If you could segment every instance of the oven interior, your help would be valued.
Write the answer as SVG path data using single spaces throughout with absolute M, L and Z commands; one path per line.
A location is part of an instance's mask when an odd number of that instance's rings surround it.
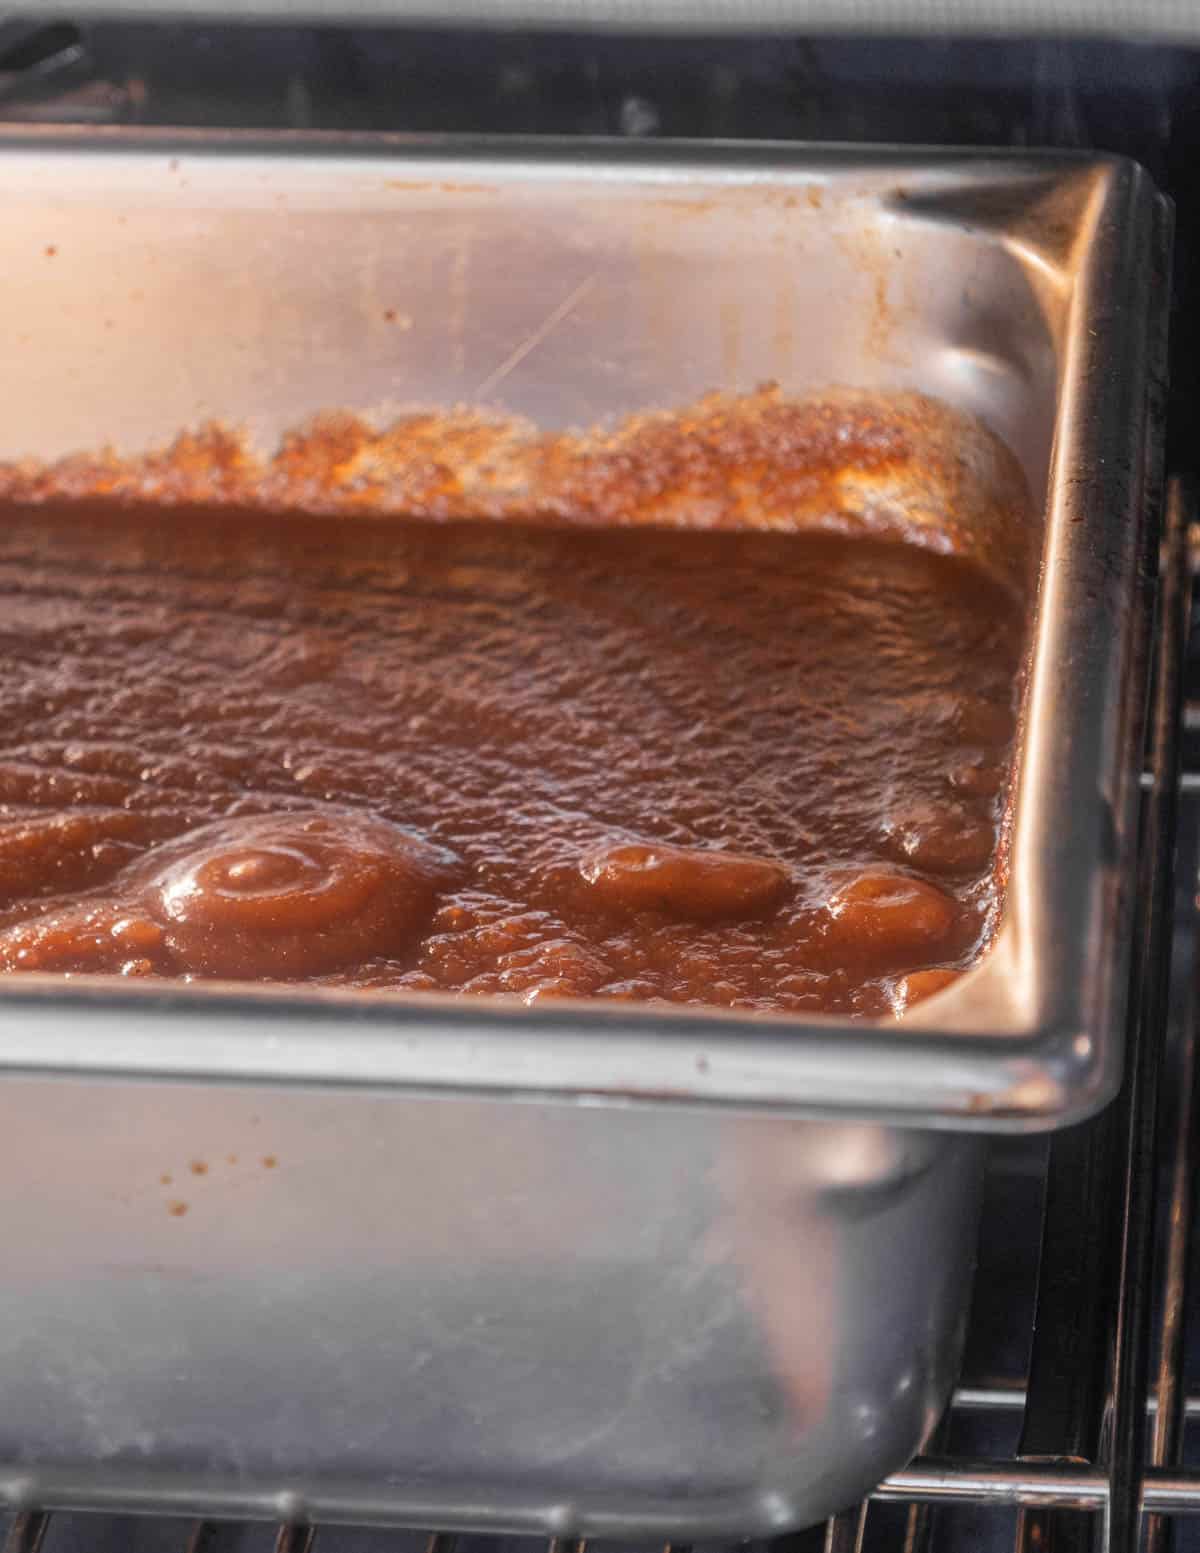
M 1046 1139 L 1003 1140 L 992 1149 L 975 1295 L 962 1378 L 928 1456 L 888 1480 L 869 1502 L 819 1527 L 777 1539 L 776 1553 L 871 1550 L 1200 1548 L 1200 1284 L 1192 1275 L 1200 1122 L 1194 1101 L 1200 977 L 1195 890 L 1200 860 L 1200 641 L 1190 582 L 1200 558 L 1200 516 L 1191 482 L 1200 398 L 1200 187 L 1200 48 L 1114 40 L 650 35 L 75 20 L 65 13 L 54 21 L 0 17 L 0 122 L 120 124 L 855 141 L 1103 149 L 1137 157 L 1175 202 L 1177 223 L 1167 458 L 1170 473 L 1146 755 L 1134 965 L 1128 1016 L 1129 1075 L 1120 1100 L 1096 1120 Z M 542 1543 L 440 1532 L 177 1519 L 28 1507 L 6 1521 L 7 1553 L 248 1553 L 273 1546 L 280 1553 L 536 1553 Z M 583 1553 L 581 1544 L 559 1539 L 549 1553 Z

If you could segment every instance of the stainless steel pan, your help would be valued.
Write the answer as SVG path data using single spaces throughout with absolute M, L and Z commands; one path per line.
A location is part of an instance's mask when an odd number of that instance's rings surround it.
M 126 1503 L 607 1533 L 751 1534 L 813 1519 L 851 1500 L 921 1444 L 951 1384 L 971 1264 L 981 1132 L 1062 1125 L 1102 1105 L 1116 1086 L 1141 719 L 1151 514 L 1156 499 L 1168 215 L 1139 168 L 1117 160 L 718 147 L 496 146 L 353 139 L 87 136 L 29 132 L 0 143 L 1 463 L 109 444 L 134 452 L 218 414 L 269 445 L 287 425 L 328 406 L 484 403 L 552 430 L 776 381 L 791 395 L 834 384 L 877 393 L 917 389 L 978 417 L 1015 451 L 1046 518 L 1003 926 L 979 969 L 895 1027 L 578 1007 L 544 1013 L 470 1002 L 402 1011 L 284 992 L 135 991 L 14 980 L 0 991 L 0 1230 L 16 1255 L 0 1285 L 0 1494 L 18 1503 Z

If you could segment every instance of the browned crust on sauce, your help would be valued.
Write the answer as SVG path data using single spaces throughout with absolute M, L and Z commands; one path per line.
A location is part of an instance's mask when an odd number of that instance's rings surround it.
M 743 396 L 711 394 L 682 410 L 637 416 L 606 432 L 542 434 L 527 423 L 489 418 L 470 410 L 410 413 L 379 429 L 350 412 L 328 412 L 286 435 L 273 455 L 260 458 L 242 433 L 216 423 L 182 433 L 166 448 L 130 457 L 109 449 L 73 455 L 54 463 L 0 463 L 0 499 L 21 503 L 103 498 L 166 507 L 221 505 L 267 512 L 369 517 L 545 521 L 599 525 L 806 530 L 891 537 L 973 559 L 1024 593 L 1032 580 L 1031 505 L 1025 479 L 1013 455 L 981 423 L 917 393 L 885 396 L 842 390 L 798 401 L 770 386 Z

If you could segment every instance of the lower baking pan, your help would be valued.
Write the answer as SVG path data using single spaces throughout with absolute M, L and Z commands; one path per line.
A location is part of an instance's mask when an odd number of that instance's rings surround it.
M 0 144 L 0 322 L 17 360 L 5 383 L 0 452 L 6 482 L 106 443 L 131 456 L 219 416 L 263 448 L 316 410 L 480 406 L 551 432 L 777 383 L 782 394 L 924 392 L 977 419 L 1012 448 L 1045 521 L 1026 537 L 1041 566 L 1001 929 L 982 966 L 896 1027 L 569 1007 L 544 1012 L 471 1003 L 400 1010 L 296 993 L 69 985 L 16 977 L 0 991 L 0 1233 L 16 1248 L 0 1290 L 0 1495 L 13 1503 L 135 1506 L 687 1538 L 752 1535 L 810 1521 L 852 1501 L 919 1447 L 936 1420 L 957 1366 L 987 1129 L 1060 1125 L 1101 1105 L 1116 1085 L 1144 670 L 1148 554 L 1156 481 L 1167 214 L 1138 169 L 1111 159 L 939 157 L 781 149 L 466 148 L 382 140 L 95 137 L 31 133 Z M 963 445 L 958 472 L 987 482 Z
M 617 1534 L 739 1536 L 806 1522 L 853 1500 L 914 1451 L 934 1423 L 955 1375 L 979 1199 L 979 1142 L 937 1133 L 667 1112 L 202 1085 L 132 1089 L 32 1079 L 0 1088 L 5 1157 L 25 1160 L 3 1205 L 4 1229 L 21 1248 L 0 1288 L 0 1489 L 10 1500 L 256 1514 Z

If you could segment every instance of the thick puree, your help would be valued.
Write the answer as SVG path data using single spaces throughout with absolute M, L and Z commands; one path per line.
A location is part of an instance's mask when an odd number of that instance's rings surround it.
M 128 510 L 77 503 L 4 511 L 0 555 L 6 671 L 0 686 L 0 970 L 314 981 L 351 988 L 654 1000 L 761 1009 L 883 1014 L 941 986 L 981 952 L 997 910 L 997 852 L 1023 634 L 1020 606 L 968 561 L 897 543 L 833 535 L 538 528 L 505 523 L 355 522 L 210 510 Z

